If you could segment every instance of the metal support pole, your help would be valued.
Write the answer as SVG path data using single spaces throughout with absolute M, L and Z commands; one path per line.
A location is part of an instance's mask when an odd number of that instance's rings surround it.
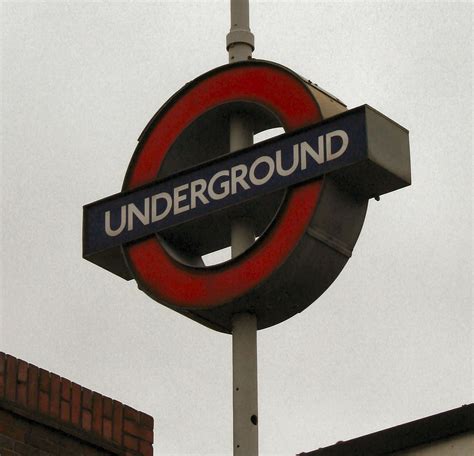
M 233 455 L 258 456 L 258 393 L 257 370 L 257 320 L 255 314 L 245 313 L 240 313 L 233 316 L 232 323 L 233 388 Z M 238 256 L 251 246 L 255 241 L 255 235 L 252 221 L 246 217 L 233 220 L 231 230 L 231 241 L 232 257 Z M 253 144 L 253 134 L 249 119 L 242 114 L 234 114 L 230 120 L 230 150 L 235 151 Z
M 258 456 L 258 393 L 257 370 L 257 319 L 254 314 L 246 313 L 233 315 L 232 324 L 233 389 L 233 456 Z M 231 0 L 231 28 L 227 38 L 226 46 L 229 53 L 229 63 L 250 59 L 254 48 L 254 38 L 249 27 L 249 0 Z M 253 128 L 249 119 L 244 114 L 233 114 L 230 119 L 230 152 L 234 151 L 253 145 Z M 231 231 L 231 238 L 232 258 L 240 255 L 255 242 L 255 234 L 252 221 L 246 218 L 240 218 L 233 221 Z
M 254 36 L 251 32 L 249 26 L 249 0 L 231 0 L 231 27 L 226 39 L 226 47 L 229 53 L 229 61 L 230 63 L 243 60 L 247 60 L 251 58 L 254 47 Z
M 233 258 L 239 255 L 249 248 L 255 241 L 255 236 L 253 228 L 252 220 L 244 217 L 240 217 L 232 221 L 231 234 L 231 249 Z
M 235 314 L 233 318 L 232 340 L 233 374 L 233 455 L 258 456 L 258 410 L 257 360 L 257 320 L 255 315 L 247 313 Z

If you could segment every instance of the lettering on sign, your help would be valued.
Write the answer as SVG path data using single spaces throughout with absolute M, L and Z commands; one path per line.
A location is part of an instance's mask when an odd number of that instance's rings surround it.
M 116 226 L 112 226 L 112 210 L 105 210 L 103 231 L 111 238 L 120 235 L 124 230 L 133 231 L 135 224 L 147 225 L 157 223 L 171 215 L 176 215 L 193 210 L 200 206 L 207 205 L 212 201 L 218 201 L 241 192 L 252 191 L 252 188 L 266 184 L 276 174 L 284 178 L 290 178 L 294 174 L 309 168 L 313 168 L 340 157 L 346 152 L 349 142 L 349 135 L 343 130 L 336 130 L 324 135 L 320 135 L 316 141 L 318 145 L 316 149 L 307 141 L 293 144 L 285 160 L 281 149 L 276 150 L 271 154 L 258 157 L 250 165 L 239 163 L 229 168 L 218 171 L 208 179 L 202 178 L 195 179 L 190 182 L 175 187 L 169 192 L 163 191 L 144 198 L 142 202 L 124 204 L 115 210 L 116 214 L 114 218 L 119 220 Z
M 129 192 L 124 192 L 85 206 L 84 245 L 86 253 L 96 252 L 136 240 L 172 226 L 186 222 L 224 208 L 315 178 L 363 159 L 366 153 L 365 117 L 364 110 L 356 108 L 335 118 L 292 133 L 282 135 L 240 151 L 225 155 L 214 160 Z

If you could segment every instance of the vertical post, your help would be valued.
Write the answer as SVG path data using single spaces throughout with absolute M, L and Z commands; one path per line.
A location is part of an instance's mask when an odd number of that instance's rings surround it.
M 258 456 L 258 399 L 257 364 L 257 320 L 255 314 L 245 313 L 234 314 L 232 321 L 232 350 L 233 372 L 233 455 L 238 456 Z M 255 235 L 252 221 L 247 218 L 241 217 L 233 220 L 231 228 L 231 243 L 232 257 L 238 256 L 251 246 L 255 241 Z M 233 114 L 230 120 L 230 150 L 235 151 L 253 144 L 253 131 L 249 119 L 242 114 Z
M 240 313 L 233 316 L 232 345 L 233 367 L 233 454 L 244 456 L 258 456 L 258 419 L 257 376 L 257 320 L 254 314 L 246 313 Z
M 230 0 L 231 12 L 231 27 L 226 39 L 226 47 L 229 53 L 229 61 L 230 63 L 243 60 L 247 60 L 251 58 L 254 47 L 254 36 L 251 32 L 249 26 L 249 0 Z
M 257 320 L 255 314 L 245 313 L 233 315 L 232 325 L 233 389 L 233 455 L 238 456 L 258 456 L 258 393 L 257 370 Z M 254 37 L 249 28 L 249 0 L 230 0 L 231 12 L 231 28 L 226 41 L 230 63 L 250 59 L 254 48 Z M 230 117 L 230 152 L 234 151 L 253 145 L 253 129 L 249 119 L 245 115 L 236 113 Z M 231 231 L 231 239 L 232 257 L 238 256 L 251 246 L 255 240 L 254 226 L 251 220 L 244 218 L 240 218 L 233 221 Z

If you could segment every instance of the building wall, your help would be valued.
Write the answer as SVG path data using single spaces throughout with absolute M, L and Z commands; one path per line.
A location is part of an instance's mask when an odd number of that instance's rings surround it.
M 19 455 L 38 455 L 42 456 L 55 455 L 110 455 L 149 456 L 153 455 L 153 418 L 106 396 L 90 390 L 59 376 L 0 352 L 0 456 Z
M 113 453 L 87 443 L 71 436 L 58 430 L 44 426 L 36 422 L 24 418 L 12 412 L 4 410 L 0 410 L 0 456 L 27 455 L 41 454 L 46 455 L 77 456 L 86 456 L 113 455 Z
M 474 455 L 474 433 L 466 433 L 458 435 L 451 438 L 433 442 L 429 444 L 424 445 L 393 453 L 391 455 L 396 456 L 470 456 Z

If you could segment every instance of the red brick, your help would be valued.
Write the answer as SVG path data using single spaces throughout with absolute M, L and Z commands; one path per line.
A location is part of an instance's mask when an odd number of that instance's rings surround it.
M 84 446 L 82 446 L 80 455 L 83 456 L 106 456 L 111 456 L 116 454 L 118 453 L 111 453 L 99 450 L 94 447 Z M 69 455 L 70 456 L 77 456 L 77 453 L 73 453 L 75 454 Z M 124 456 L 123 450 L 120 454 L 122 456 Z M 62 453 L 61 456 L 63 456 Z
M 149 456 L 153 454 L 153 418 L 132 408 L 73 383 L 56 375 L 0 352 L 0 399 L 4 393 L 9 399 L 33 411 L 38 410 L 43 414 L 56 418 L 58 423 L 70 423 L 87 432 L 92 432 L 107 441 L 113 441 L 122 447 L 125 454 L 136 456 Z M 9 419 L 0 408 L 0 436 L 5 428 L 15 436 L 10 437 L 12 447 L 6 447 L 0 442 L 2 456 L 11 450 L 15 454 L 33 454 L 38 456 L 50 454 L 61 454 L 61 456 L 72 456 L 82 452 L 83 446 L 79 442 L 77 447 L 69 445 L 69 439 L 65 435 L 63 440 L 57 440 L 46 427 L 34 425 L 31 429 L 22 423 L 22 419 L 18 418 L 13 422 L 12 414 L 8 411 Z M 93 450 L 91 454 L 97 454 L 96 449 L 89 447 Z M 84 451 L 90 448 L 86 445 Z
M 39 371 L 39 387 L 40 391 L 43 391 L 49 393 L 50 389 L 50 372 L 46 371 L 45 370 L 40 368 Z
M 0 449 L 13 449 L 15 440 L 14 440 L 11 438 L 0 434 Z
M 44 414 L 47 415 L 49 414 L 49 394 L 43 391 L 39 391 L 39 411 Z
M 82 408 L 84 408 L 90 410 L 92 409 L 92 391 L 86 388 L 82 388 Z
M 19 383 L 26 383 L 27 381 L 28 365 L 29 364 L 22 360 L 18 360 L 18 369 L 17 378 Z
M 150 443 L 153 443 L 153 431 L 143 428 L 139 424 L 125 418 L 124 423 L 124 432 L 125 432 L 140 439 L 144 440 Z
M 38 394 L 39 386 L 38 379 L 39 371 L 38 367 L 34 366 L 35 365 L 30 365 L 28 371 L 28 375 L 27 398 L 27 404 L 29 409 L 34 411 L 37 410 L 38 404 Z
M 72 424 L 76 425 L 80 425 L 81 409 L 81 386 L 75 383 L 72 383 L 71 394 L 71 420 Z
M 152 444 L 154 441 L 154 434 L 152 430 L 143 429 L 143 427 L 140 432 L 140 436 L 142 440 L 147 441 L 147 442 Z
M 147 442 L 140 441 L 139 444 L 139 453 L 143 456 L 153 456 L 153 448 L 151 444 Z
M 123 437 L 123 445 L 127 448 L 131 450 L 138 451 L 138 447 L 139 441 L 138 439 L 132 436 L 125 434 Z
M 136 410 L 126 405 L 124 405 L 124 417 L 131 420 L 138 422 L 139 422 L 139 412 Z
M 59 417 L 60 405 L 60 377 L 55 374 L 51 374 L 50 379 L 50 413 L 52 417 Z
M 102 435 L 102 420 L 103 412 L 102 397 L 99 393 L 94 393 L 92 400 L 92 428 L 95 433 Z
M 90 431 L 92 426 L 92 415 L 90 411 L 83 409 L 82 414 L 82 428 L 87 431 Z
M 26 425 L 21 421 L 20 421 L 11 413 L 0 409 L 0 435 L 6 436 L 18 441 L 24 442 L 26 433 L 28 429 Z
M 14 447 L 15 455 L 17 454 L 22 455 L 26 455 L 24 456 L 35 454 L 35 450 L 32 446 L 16 441 Z
M 113 400 L 113 440 L 120 445 L 122 443 L 123 421 L 123 405 L 119 402 Z
M 62 378 L 61 381 L 61 398 L 67 401 L 71 401 L 71 381 L 67 379 Z
M 20 405 L 24 406 L 25 408 L 27 405 L 27 384 L 25 383 L 18 383 L 17 386 L 17 395 L 16 402 Z
M 112 440 L 112 422 L 110 419 L 104 418 L 103 421 L 103 438 L 108 440 Z
M 5 392 L 5 365 L 6 355 L 2 352 L 0 352 L 0 398 L 4 396 Z
M 112 399 L 108 397 L 103 397 L 103 413 L 104 417 L 111 418 L 112 418 L 113 404 Z
M 57 435 L 56 431 L 45 426 L 33 426 L 30 433 L 29 437 L 34 437 L 38 439 L 53 440 L 54 440 L 54 436 Z
M 26 443 L 32 446 L 37 449 L 45 451 L 44 452 L 39 452 L 40 455 L 46 454 L 51 455 L 56 455 L 60 454 L 58 445 L 56 445 L 54 437 L 50 430 L 45 428 L 33 427 L 27 437 Z M 38 452 L 35 453 L 38 454 Z
M 153 417 L 142 412 L 140 412 L 140 424 L 144 427 L 148 429 L 153 430 L 154 426 L 154 421 Z
M 42 391 L 49 392 L 50 388 L 50 373 L 40 368 L 39 371 L 39 383 L 40 391 Z
M 6 361 L 6 375 L 5 396 L 7 400 L 15 401 L 16 397 L 17 369 L 17 359 L 7 354 Z
M 71 417 L 71 407 L 69 402 L 62 400 L 60 406 L 60 419 L 65 422 L 69 422 Z

